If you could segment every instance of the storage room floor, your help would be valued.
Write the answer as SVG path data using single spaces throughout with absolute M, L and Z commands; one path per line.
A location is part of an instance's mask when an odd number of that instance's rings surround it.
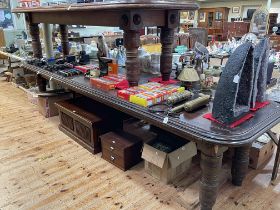
M 0 84 L 0 210 L 13 209 L 122 209 L 199 209 L 198 192 L 200 172 L 199 164 L 193 164 L 189 174 L 182 180 L 174 186 L 162 184 L 146 174 L 143 168 L 143 162 L 125 173 L 104 160 L 98 155 L 93 155 L 58 130 L 58 117 L 46 119 L 39 114 L 36 106 L 28 102 L 26 95 L 22 90 L 17 88 L 1 79 Z M 214 209 L 250 209 L 254 210 L 263 209 L 280 209 L 280 177 L 274 186 L 270 185 L 270 181 L 274 158 L 267 165 L 259 170 L 250 170 L 244 183 L 243 187 L 235 187 L 230 184 L 229 165 L 224 166 L 224 180 Z

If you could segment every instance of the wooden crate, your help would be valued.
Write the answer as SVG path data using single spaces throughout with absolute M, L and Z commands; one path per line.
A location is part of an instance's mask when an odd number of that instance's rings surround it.
M 257 169 L 269 160 L 272 156 L 275 149 L 275 145 L 271 139 L 266 143 L 265 143 L 257 141 L 254 142 L 250 151 L 249 167 L 254 168 L 252 169 Z

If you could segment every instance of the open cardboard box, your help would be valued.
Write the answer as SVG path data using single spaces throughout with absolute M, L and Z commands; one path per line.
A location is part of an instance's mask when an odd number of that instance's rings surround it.
M 155 178 L 167 184 L 182 178 L 186 173 L 190 166 L 192 161 L 192 157 L 196 155 L 197 151 L 196 144 L 193 142 L 187 142 L 179 139 L 175 141 L 168 141 L 160 138 L 160 141 L 170 145 L 175 146 L 176 149 L 169 153 L 164 152 L 157 149 L 152 146 L 158 139 L 149 142 L 145 143 L 143 148 L 142 157 L 145 161 L 145 169 L 147 173 L 151 175 Z

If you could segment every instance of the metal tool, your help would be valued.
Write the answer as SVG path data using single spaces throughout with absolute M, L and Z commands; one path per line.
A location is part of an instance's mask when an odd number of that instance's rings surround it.
M 180 92 L 172 94 L 171 96 L 167 98 L 167 103 L 170 104 L 175 104 L 191 98 L 192 97 L 192 93 L 189 91 L 183 91 L 185 92 Z
M 211 96 L 202 94 L 199 94 L 199 97 L 193 100 L 187 102 L 170 110 L 171 113 L 182 111 L 184 108 L 186 112 L 190 112 L 195 110 L 203 106 L 208 104 L 210 102 Z

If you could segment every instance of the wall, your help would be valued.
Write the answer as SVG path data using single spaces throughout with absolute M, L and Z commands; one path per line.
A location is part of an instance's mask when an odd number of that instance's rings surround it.
M 201 2 L 200 5 L 201 8 L 209 8 L 222 7 L 226 7 L 230 8 L 229 15 L 229 20 L 230 22 L 231 18 L 243 17 L 243 14 L 247 12 L 243 10 L 249 7 L 247 6 L 259 6 L 263 5 L 265 6 L 267 5 L 267 1 L 265 0 L 251 0 L 249 1 L 234 1 L 216 2 L 211 2 L 205 3 Z M 277 11 L 279 14 L 278 20 L 280 23 L 280 0 L 272 0 L 271 11 L 272 12 L 273 12 Z M 232 13 L 232 7 L 234 7 L 235 6 L 239 6 L 240 8 L 240 12 L 238 13 Z

